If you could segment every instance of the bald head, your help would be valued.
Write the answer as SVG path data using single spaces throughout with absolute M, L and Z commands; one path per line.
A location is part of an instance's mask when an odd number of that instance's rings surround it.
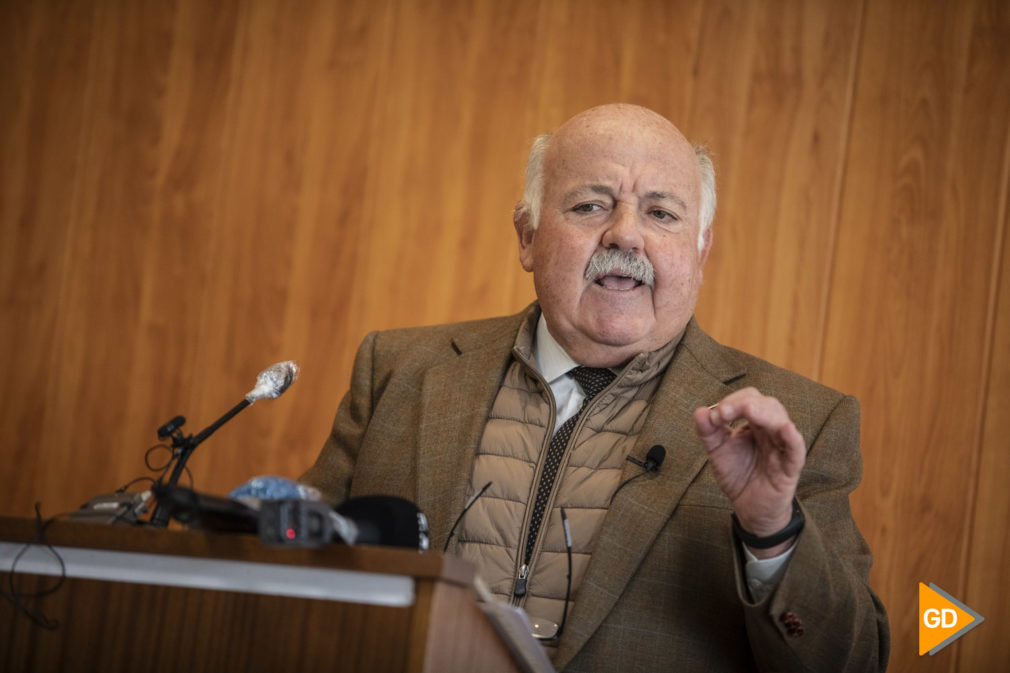
M 713 222 L 716 204 L 715 172 L 712 161 L 705 147 L 691 144 L 671 122 L 653 111 L 640 106 L 616 103 L 591 108 L 572 117 L 552 134 L 543 134 L 534 140 L 527 163 L 524 197 L 516 207 L 515 220 L 525 219 L 526 225 L 534 229 L 539 225 L 545 186 L 545 175 L 551 162 L 562 162 L 585 146 L 597 146 L 602 140 L 604 145 L 619 148 L 630 143 L 647 142 L 670 153 L 671 157 L 693 155 L 697 165 L 699 192 L 699 210 L 697 214 L 699 225 L 698 248 L 702 249 L 705 234 Z

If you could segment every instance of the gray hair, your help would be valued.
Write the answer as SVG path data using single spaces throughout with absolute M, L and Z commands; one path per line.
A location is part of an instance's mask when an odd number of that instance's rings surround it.
M 548 133 L 537 136 L 532 143 L 527 164 L 523 199 L 516 205 L 515 218 L 529 217 L 529 225 L 533 230 L 538 227 L 544 192 L 544 159 L 552 136 Z M 713 222 L 717 203 L 715 169 L 711 156 L 705 146 L 698 144 L 692 144 L 696 156 L 701 180 L 701 192 L 700 196 L 698 248 L 699 252 L 704 248 L 704 239 Z

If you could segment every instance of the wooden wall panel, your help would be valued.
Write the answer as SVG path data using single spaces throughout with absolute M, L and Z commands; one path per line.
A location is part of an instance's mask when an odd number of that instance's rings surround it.
M 1010 555 L 1010 501 L 1006 487 L 1010 480 L 1010 454 L 1005 426 L 1010 406 L 1010 309 L 1010 239 L 1007 235 L 1007 208 L 1010 189 L 1010 150 L 1002 171 L 1004 189 L 1000 201 L 1003 217 L 1002 254 L 998 270 L 998 293 L 994 307 L 992 336 L 989 351 L 991 359 L 988 371 L 976 500 L 973 507 L 966 511 L 971 542 L 966 549 L 967 586 L 963 596 L 964 601 L 988 620 L 975 630 L 974 637 L 962 640 L 958 671 L 1000 670 L 1010 660 L 1010 640 L 1007 636 L 1010 619 L 1010 579 L 1004 567 Z
M 862 3 L 791 2 L 785 3 L 740 3 L 731 1 L 707 4 L 697 63 L 698 83 L 690 119 L 692 136 L 707 143 L 715 155 L 721 199 L 716 220 L 714 245 L 697 314 L 702 325 L 720 339 L 811 377 L 817 377 L 823 334 L 823 308 L 829 280 L 850 108 L 850 92 L 859 40 Z
M 8 4 L 2 6 L 5 39 L 0 40 L 6 62 L 17 66 L 4 70 L 0 112 L 4 138 L 3 143 L 0 251 L 4 314 L 0 328 L 4 356 L 0 404 L 3 411 L 4 483 L 9 506 L 29 507 L 45 477 L 43 431 L 53 423 L 71 424 L 74 414 L 61 416 L 49 399 L 52 388 L 68 388 L 75 384 L 72 376 L 62 380 L 52 375 L 53 363 L 64 339 L 57 331 L 65 288 L 64 269 L 68 252 L 65 247 L 77 209 L 76 167 L 89 134 L 85 104 L 91 38 L 95 23 L 94 8 L 86 4 L 63 5 L 44 15 L 27 6 Z M 67 445 L 52 448 L 66 454 Z M 64 39 L 50 41 L 54 33 Z
M 220 493 L 258 473 L 296 475 L 314 459 L 347 383 L 355 347 L 368 330 L 499 315 L 519 310 L 533 298 L 532 281 L 518 266 L 511 220 L 529 140 L 587 106 L 619 100 L 647 105 L 673 119 L 690 138 L 709 144 L 716 158 L 721 200 L 698 318 L 717 338 L 859 396 L 864 412 L 865 485 L 853 496 L 854 511 L 877 557 L 872 581 L 889 608 L 896 636 L 891 670 L 979 670 L 1005 656 L 1007 626 L 997 591 L 1007 540 L 1000 420 L 1006 415 L 1007 259 L 1004 248 L 1010 165 L 1010 10 L 1003 0 L 916 3 L 912 0 L 675 0 L 340 0 L 253 1 L 6 0 L 0 6 L 0 213 L 0 512 L 27 515 L 36 499 L 52 515 L 144 473 L 143 454 L 159 425 L 181 411 L 195 433 L 237 402 L 264 366 L 286 358 L 302 363 L 302 378 L 282 399 L 256 404 L 197 451 L 191 465 L 197 488 Z M 962 647 L 920 662 L 915 655 L 915 585 L 934 580 L 990 618 Z
M 863 451 L 866 479 L 855 502 L 857 519 L 873 544 L 876 560 L 872 579 L 881 588 L 891 616 L 895 662 L 908 662 L 917 642 L 917 581 L 933 582 L 966 601 L 963 550 L 968 541 L 964 515 L 970 509 L 977 479 L 979 410 L 984 404 L 988 307 L 993 271 L 993 249 L 1000 240 L 999 201 L 1004 189 L 1010 91 L 1005 41 L 994 45 L 980 27 L 991 21 L 989 3 L 872 2 L 867 5 L 831 294 L 822 380 L 858 396 L 863 408 Z M 951 670 L 952 655 L 918 661 L 915 670 Z
M 1006 232 L 1010 221 L 1010 128 L 1010 103 L 1007 88 L 1010 84 L 1010 5 L 992 1 L 981 6 L 973 26 L 973 50 L 969 86 L 965 89 L 973 102 L 975 133 L 979 143 L 1002 136 L 1006 139 L 999 165 L 995 150 L 985 164 L 967 170 L 984 172 L 994 188 L 1001 188 L 998 199 L 988 200 L 981 210 L 977 204 L 966 203 L 973 216 L 983 220 L 994 213 L 1001 226 L 992 251 L 1000 257 L 994 265 L 989 306 L 990 339 L 985 352 L 988 365 L 985 378 L 980 381 L 985 395 L 978 410 L 983 414 L 978 432 L 981 436 L 974 506 L 963 514 L 970 537 L 963 554 L 966 585 L 964 600 L 987 619 L 972 637 L 960 642 L 959 671 L 1000 670 L 1010 661 L 1010 579 L 1004 569 L 1010 554 L 1010 501 L 1006 486 L 1010 481 L 1010 445 L 1005 428 L 1010 408 L 1010 240 Z M 996 96 L 986 82 L 1003 82 Z
M 999 670 L 1010 662 L 1010 579 L 1003 569 L 1010 554 L 1010 499 L 1006 486 L 1010 481 L 1010 442 L 1005 431 L 1006 420 L 1010 414 L 1010 243 L 1006 232 L 1010 219 L 1010 75 L 1010 5 L 1004 2 L 988 2 L 980 5 L 973 24 L 971 65 L 966 93 L 977 143 L 1005 138 L 1001 164 L 995 151 L 984 157 L 986 163 L 962 168 L 973 175 L 983 171 L 992 190 L 1000 189 L 998 199 L 986 198 L 977 203 L 965 202 L 972 218 L 981 222 L 994 215 L 1001 226 L 992 247 L 993 253 L 1000 256 L 994 266 L 989 295 L 989 341 L 984 352 L 988 363 L 979 411 L 983 413 L 977 433 L 981 438 L 974 506 L 962 514 L 971 538 L 963 551 L 963 571 L 967 576 L 964 600 L 987 619 L 985 631 L 978 627 L 976 637 L 960 642 L 959 671 Z

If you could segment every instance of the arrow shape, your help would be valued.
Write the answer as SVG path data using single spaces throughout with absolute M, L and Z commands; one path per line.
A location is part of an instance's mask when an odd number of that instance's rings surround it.
M 919 656 L 927 653 L 932 656 L 983 622 L 984 618 L 978 613 L 933 583 L 928 586 L 919 582 Z

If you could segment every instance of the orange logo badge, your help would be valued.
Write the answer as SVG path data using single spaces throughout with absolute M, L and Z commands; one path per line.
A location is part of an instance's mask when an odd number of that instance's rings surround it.
M 920 582 L 918 603 L 919 607 L 919 655 L 928 654 L 933 655 L 984 621 L 982 616 L 932 583 L 928 586 Z

